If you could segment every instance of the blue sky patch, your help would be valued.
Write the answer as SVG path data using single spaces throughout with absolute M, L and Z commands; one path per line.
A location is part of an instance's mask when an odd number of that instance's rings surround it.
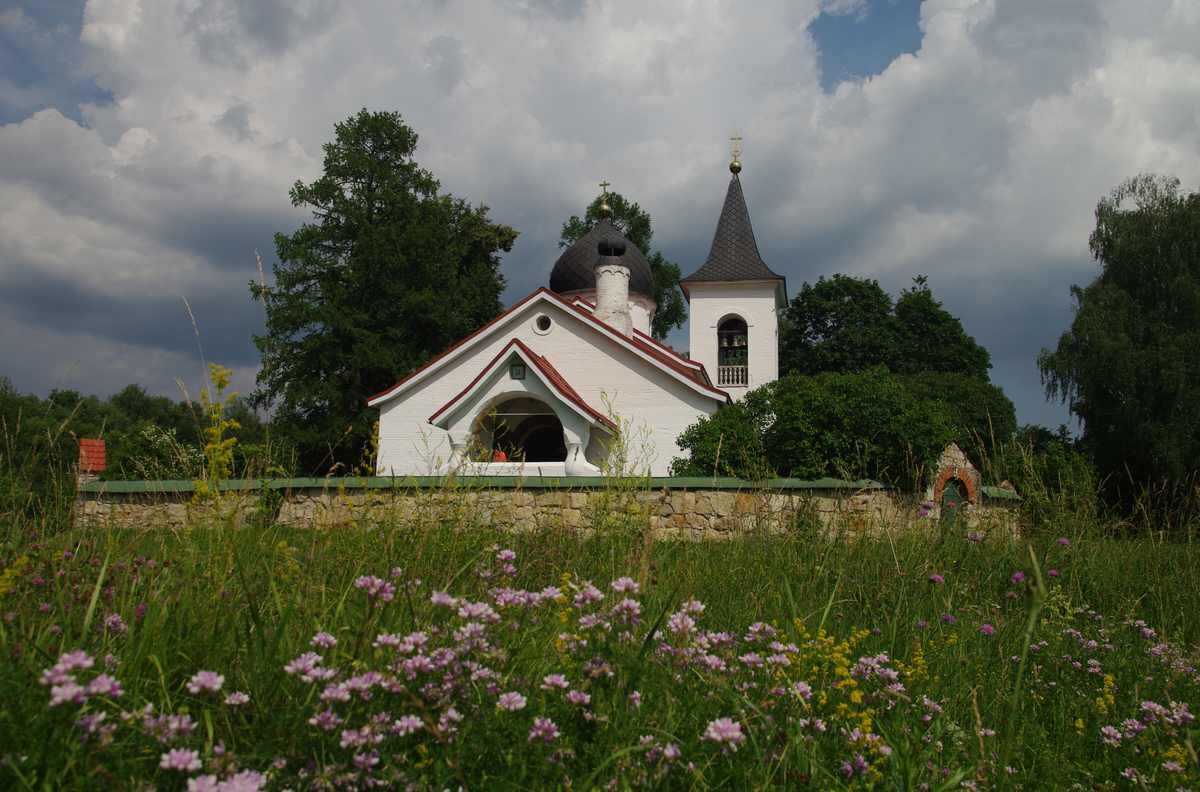
M 882 73 L 895 58 L 904 53 L 914 53 L 920 48 L 922 35 L 919 27 L 920 0 L 870 0 L 861 4 L 844 1 L 823 4 L 828 9 L 810 24 L 809 28 L 820 50 L 821 85 L 824 91 L 832 92 L 842 81 L 860 79 Z
M 112 100 L 111 94 L 97 86 L 83 71 L 83 48 L 80 42 L 84 1 L 80 0 L 18 0 L 15 4 L 0 11 L 0 124 L 19 122 L 41 109 L 54 108 L 69 118 L 82 121 L 78 106 L 83 103 L 104 103 Z

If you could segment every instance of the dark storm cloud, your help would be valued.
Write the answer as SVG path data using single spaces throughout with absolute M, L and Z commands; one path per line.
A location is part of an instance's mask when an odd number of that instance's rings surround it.
M 8 278 L 0 292 L 0 308 L 6 317 L 34 325 L 50 322 L 56 332 L 97 338 L 137 347 L 189 354 L 197 349 L 196 337 L 184 300 L 186 296 L 200 332 L 200 341 L 210 359 L 229 365 L 253 365 L 259 360 L 250 336 L 263 330 L 262 308 L 252 300 L 247 289 L 239 289 L 230 281 L 194 294 L 140 296 L 104 294 L 85 287 L 71 279 L 27 270 L 23 275 Z
M 251 111 L 249 106 L 243 102 L 232 106 L 217 118 L 214 123 L 220 128 L 230 133 L 239 141 L 246 141 L 254 138 L 254 131 L 251 125 L 250 118 Z
M 84 54 L 79 42 L 84 2 L 80 0 L 57 0 L 51 3 L 40 0 L 17 0 L 0 10 L 0 124 L 18 121 L 41 109 L 53 107 L 74 120 L 81 120 L 79 106 L 84 103 L 110 102 L 112 96 L 100 88 L 84 70 Z

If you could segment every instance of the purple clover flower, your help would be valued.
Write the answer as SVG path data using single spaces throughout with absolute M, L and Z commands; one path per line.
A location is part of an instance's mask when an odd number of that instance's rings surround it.
M 310 644 L 314 647 L 320 649 L 329 649 L 335 647 L 338 643 L 336 637 L 327 632 L 321 631 L 313 635 Z
M 172 770 L 184 772 L 194 772 L 200 769 L 202 765 L 197 751 L 189 749 L 172 749 L 161 755 L 159 768 L 166 770 Z
M 703 739 L 722 745 L 727 751 L 736 751 L 738 747 L 745 739 L 740 722 L 727 717 L 721 717 L 710 722 L 702 735 Z
M 939 586 L 944 585 L 945 580 L 943 575 L 936 573 L 929 575 L 928 581 Z
M 497 702 L 497 707 L 502 710 L 510 712 L 514 712 L 523 709 L 526 705 L 526 698 L 518 692 L 510 691 L 500 695 Z
M 1025 582 L 1026 577 L 1025 573 L 1021 570 L 1017 570 L 1012 574 L 1010 578 L 1010 582 L 1014 585 L 1019 585 Z
M 198 695 L 210 693 L 216 693 L 220 691 L 223 685 L 225 680 L 224 676 L 212 671 L 201 670 L 192 676 L 187 685 L 188 692 L 194 695 Z
M 250 701 L 250 697 L 247 693 L 240 691 L 234 691 L 226 696 L 224 702 L 228 706 L 241 706 L 246 704 Z
M 548 744 L 552 742 L 560 736 L 559 730 L 556 724 L 549 718 L 538 716 L 534 720 L 529 732 L 528 737 L 528 742 L 541 742 Z
M 383 603 L 389 602 L 394 599 L 396 590 L 394 584 L 375 576 L 361 576 L 355 580 L 355 587 L 366 592 L 369 600 L 375 607 L 381 607 Z
M 986 636 L 991 636 L 995 634 L 995 629 L 993 625 L 989 623 L 984 623 L 980 625 L 979 630 L 980 633 Z

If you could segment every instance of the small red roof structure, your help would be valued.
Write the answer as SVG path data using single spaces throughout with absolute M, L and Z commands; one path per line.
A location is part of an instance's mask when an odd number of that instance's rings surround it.
M 81 473 L 100 473 L 106 471 L 106 448 L 104 439 L 83 438 L 79 440 L 79 459 L 78 466 Z

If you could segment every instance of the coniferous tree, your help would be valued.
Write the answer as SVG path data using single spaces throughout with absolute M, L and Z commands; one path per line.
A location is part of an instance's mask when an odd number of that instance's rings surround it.
M 367 407 L 368 398 L 497 315 L 504 281 L 499 271 L 499 252 L 510 250 L 518 232 L 488 219 L 488 209 L 439 192 L 439 182 L 412 158 L 419 138 L 397 113 L 363 111 L 336 125 L 334 140 L 324 146 L 324 174 L 309 184 L 297 181 L 290 193 L 294 206 L 311 208 L 313 218 L 291 234 L 277 234 L 274 284 L 251 284 L 251 291 L 266 307 L 266 329 L 255 341 L 263 357 L 254 403 L 275 406 L 275 426 L 295 443 L 302 467 L 316 473 L 335 463 L 353 467 L 368 446 L 377 412 Z

